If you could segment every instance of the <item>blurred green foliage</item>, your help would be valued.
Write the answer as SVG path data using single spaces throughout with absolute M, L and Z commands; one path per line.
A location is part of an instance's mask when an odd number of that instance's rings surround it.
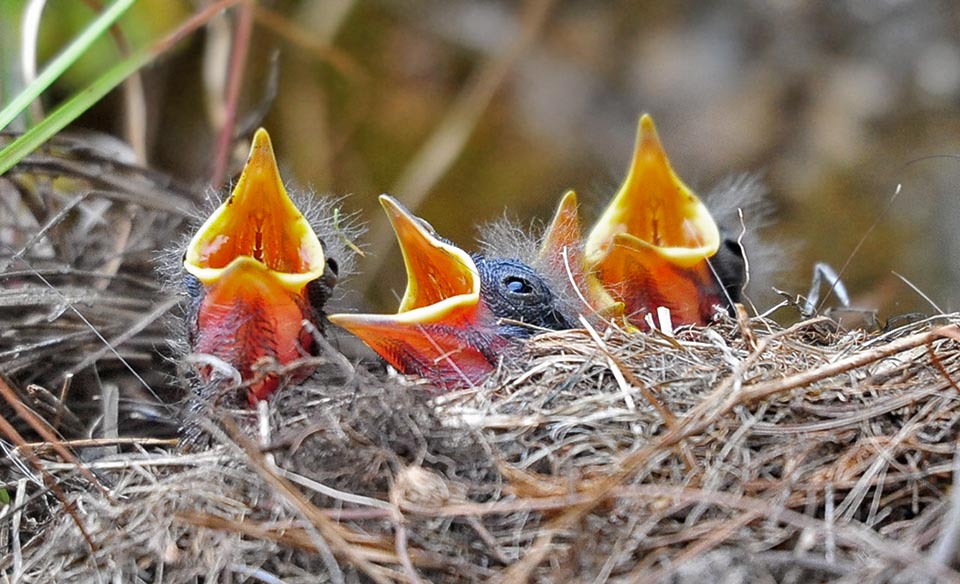
M 169 32 L 186 18 L 192 11 L 191 3 L 186 0 L 138 0 L 117 22 L 130 51 L 141 48 Z M 55 55 L 71 39 L 77 36 L 95 16 L 91 3 L 75 0 L 48 0 L 44 7 L 37 43 L 37 60 L 41 65 Z M 103 73 L 122 56 L 115 39 L 105 35 L 92 45 L 87 51 L 58 81 L 56 88 L 59 93 L 68 94 L 84 87 Z M 6 0 L 0 4 L 0 18 L 7 23 L 3 30 L 11 30 L 18 38 L 28 0 Z M 109 5 L 109 0 L 100 0 L 96 4 Z M 3 78 L 11 78 L 8 71 Z

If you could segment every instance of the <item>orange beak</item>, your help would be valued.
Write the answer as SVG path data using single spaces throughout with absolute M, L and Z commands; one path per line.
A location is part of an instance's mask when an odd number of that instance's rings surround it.
M 574 295 L 582 300 L 584 305 L 581 312 L 587 316 L 596 315 L 602 318 L 615 318 L 622 317 L 624 313 L 624 305 L 613 298 L 597 280 L 588 273 L 583 254 L 581 226 L 576 193 L 571 190 L 563 195 L 552 220 L 545 230 L 539 252 L 539 262 L 544 265 L 553 273 L 565 276 L 568 284 L 575 288 Z
M 628 319 L 635 325 L 643 327 L 645 316 L 662 306 L 670 309 L 674 325 L 697 323 L 702 325 L 712 319 L 716 306 L 727 306 L 723 288 L 718 282 L 709 263 L 720 247 L 720 234 L 717 224 L 703 203 L 675 174 L 659 140 L 652 119 L 646 113 L 640 119 L 633 160 L 624 184 L 595 225 L 587 238 L 584 249 L 586 269 L 611 298 L 623 303 Z
M 259 375 L 255 366 L 261 360 L 272 360 L 282 365 L 309 354 L 313 344 L 312 335 L 302 325 L 304 319 L 314 320 L 316 315 L 307 295 L 307 286 L 323 277 L 326 264 L 321 242 L 310 225 L 290 199 L 280 176 L 269 136 L 261 127 L 255 134 L 248 161 L 232 193 L 210 216 L 190 241 L 184 259 L 184 267 L 203 287 L 196 311 L 196 328 L 190 333 L 194 352 L 212 355 L 235 367 L 244 381 L 250 381 L 250 402 L 265 398 L 277 388 L 280 379 L 274 374 Z
M 381 315 L 367 314 L 336 314 L 328 316 L 330 321 L 356 335 L 400 372 L 425 377 L 444 389 L 472 386 L 492 371 L 497 361 L 497 351 L 509 341 L 497 336 L 494 331 L 496 319 L 480 297 L 481 280 L 475 262 L 465 251 L 437 237 L 429 226 L 414 216 L 397 201 L 388 195 L 381 195 L 380 201 L 389 218 L 401 248 L 408 279 L 406 290 L 396 314 Z

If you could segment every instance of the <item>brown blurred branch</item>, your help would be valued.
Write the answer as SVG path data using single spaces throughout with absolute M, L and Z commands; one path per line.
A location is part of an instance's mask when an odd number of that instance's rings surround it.
M 458 158 L 481 117 L 513 68 L 537 37 L 547 19 L 554 0 L 529 0 L 524 6 L 517 37 L 497 55 L 485 63 L 458 96 L 434 131 L 411 161 L 392 189 L 392 193 L 406 206 L 415 212 L 430 191 Z M 378 215 L 370 224 L 371 239 L 369 248 L 380 250 L 388 247 L 393 237 L 392 230 L 388 227 L 385 217 Z M 377 274 L 388 256 L 381 252 L 370 267 L 369 273 Z
M 253 1 L 248 1 L 240 4 L 237 10 L 237 18 L 231 50 L 224 122 L 217 139 L 215 153 L 214 166 L 210 183 L 215 188 L 220 188 L 225 178 L 226 174 L 234 131 L 234 123 L 236 119 L 236 112 L 251 38 L 253 23 Z
M 312 58 L 327 64 L 339 74 L 353 82 L 366 81 L 369 76 L 350 54 L 330 44 L 332 35 L 318 36 L 313 29 L 309 31 L 278 12 L 260 5 L 254 5 L 254 16 L 257 24 L 274 33 L 297 48 L 302 49 Z M 294 55 L 300 54 L 293 51 Z

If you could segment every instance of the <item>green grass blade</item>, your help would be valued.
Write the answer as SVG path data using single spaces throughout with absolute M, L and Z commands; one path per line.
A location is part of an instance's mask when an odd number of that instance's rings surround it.
M 113 25 L 136 0 L 118 0 L 86 27 L 83 32 L 53 59 L 34 80 L 5 107 L 0 112 L 0 129 L 4 128 L 22 112 L 68 68 L 81 56 L 100 38 L 109 27 Z
M 12 142 L 0 152 L 0 176 L 47 140 L 65 127 L 135 72 L 156 57 L 154 51 L 143 49 L 117 64 L 92 83 L 65 102 L 35 126 Z
M 221 12 L 244 0 L 219 0 L 207 6 L 187 20 L 182 26 L 155 43 L 137 51 L 111 68 L 88 87 L 75 94 L 35 126 L 0 151 L 0 176 L 5 173 L 16 164 L 91 107 L 131 75 L 141 68 L 204 25 Z

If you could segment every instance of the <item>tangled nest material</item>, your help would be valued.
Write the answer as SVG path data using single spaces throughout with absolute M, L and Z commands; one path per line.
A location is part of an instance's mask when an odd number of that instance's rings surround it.
M 63 261 L 53 250 L 27 245 L 45 226 L 39 221 L 18 226 L 15 248 L 28 250 L 5 263 L 1 310 L 3 371 L 6 428 L 0 568 L 10 581 L 258 582 L 659 581 L 668 582 L 957 581 L 957 505 L 951 498 L 960 413 L 960 315 L 944 315 L 881 332 L 843 331 L 827 318 L 808 319 L 785 329 L 765 319 L 726 319 L 709 328 L 682 328 L 673 336 L 586 329 L 537 335 L 481 387 L 440 396 L 407 379 L 373 374 L 328 350 L 310 381 L 282 392 L 257 411 L 212 410 L 202 422 L 215 446 L 188 453 L 152 436 L 170 434 L 176 423 L 160 409 L 147 416 L 123 362 L 142 370 L 161 369 L 162 323 L 145 317 L 169 302 L 158 289 L 139 284 L 152 278 L 142 253 L 129 254 L 106 285 L 85 273 L 91 255 Z M 120 386 L 120 440 L 38 442 L 12 439 L 45 426 L 73 438 L 99 433 L 92 415 L 56 395 L 64 371 L 73 370 L 101 346 L 69 308 L 73 306 L 119 343 L 82 399 L 99 404 L 111 383 Z M 64 298 L 26 303 L 51 290 L 15 264 L 24 259 L 45 271 Z M 116 202 L 111 210 L 163 215 L 146 200 Z M 151 379 L 157 388 L 178 386 L 168 369 Z M 112 305 L 131 309 L 110 314 Z
M 361 371 L 342 371 L 327 384 L 312 382 L 284 393 L 254 420 L 226 421 L 214 450 L 182 455 L 150 449 L 104 457 L 88 465 L 110 486 L 107 494 L 91 487 L 72 466 L 45 455 L 43 464 L 73 500 L 94 552 L 71 517 L 49 508 L 18 559 L 17 573 L 29 580 L 87 578 L 174 582 L 249 577 L 263 581 L 370 580 L 377 581 L 462 581 L 500 577 L 544 581 L 645 579 L 684 582 L 718 573 L 741 574 L 741 581 L 883 580 L 957 577 L 931 555 L 950 514 L 949 490 L 957 432 L 958 317 L 946 317 L 875 336 L 833 333 L 824 319 L 806 321 L 785 330 L 754 320 L 757 346 L 750 349 L 733 325 L 683 332 L 676 340 L 614 332 L 604 339 L 579 331 L 541 335 L 525 346 L 531 362 L 521 371 L 504 370 L 481 388 L 432 399 L 394 379 L 376 379 Z M 240 430 L 259 423 L 265 428 L 255 438 Z

